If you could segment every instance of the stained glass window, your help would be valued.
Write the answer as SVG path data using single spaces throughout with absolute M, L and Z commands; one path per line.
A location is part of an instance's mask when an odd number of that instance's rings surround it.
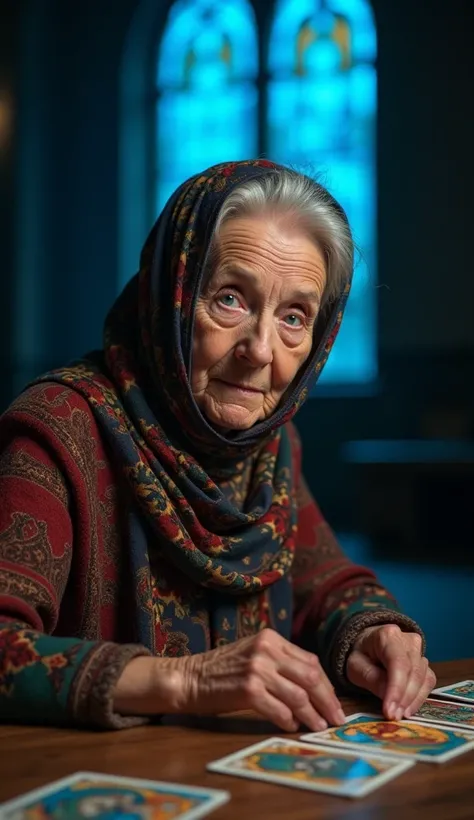
M 345 207 L 361 252 L 353 287 L 340 333 L 321 381 L 344 383 L 373 381 L 377 371 L 376 338 L 375 270 L 376 266 L 375 223 L 376 190 L 375 165 L 376 70 L 374 64 L 376 53 L 376 31 L 369 3 L 365 0 L 278 0 L 269 42 L 269 72 L 267 138 L 268 155 L 282 162 L 317 175 Z
M 179 0 L 172 5 L 159 49 L 157 68 L 156 147 L 156 211 L 160 211 L 172 191 L 189 176 L 219 161 L 248 158 L 257 154 L 257 93 L 255 84 L 258 68 L 258 53 L 255 18 L 251 5 L 245 0 Z
M 321 380 L 327 383 L 368 383 L 377 375 L 376 332 L 376 253 L 375 230 L 376 185 L 375 162 L 376 74 L 376 32 L 369 0 L 277 0 L 269 30 L 265 133 L 258 134 L 258 105 L 256 81 L 259 61 L 256 22 L 249 0 L 178 0 L 171 7 L 159 45 L 156 80 L 157 100 L 155 126 L 155 213 L 159 212 L 171 192 L 188 176 L 218 161 L 256 156 L 263 145 L 266 156 L 318 176 L 345 206 L 361 253 L 342 329 Z

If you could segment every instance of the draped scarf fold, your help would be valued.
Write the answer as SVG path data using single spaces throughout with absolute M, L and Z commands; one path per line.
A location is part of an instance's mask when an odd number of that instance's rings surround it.
M 227 195 L 238 185 L 256 176 L 278 173 L 279 166 L 263 159 L 217 165 L 189 179 L 172 195 L 143 247 L 139 271 L 129 282 L 112 307 L 104 325 L 104 348 L 67 367 L 44 374 L 38 381 L 59 381 L 81 394 L 88 401 L 103 438 L 107 440 L 129 492 L 130 506 L 128 544 L 130 565 L 136 592 L 136 638 L 157 654 L 193 653 L 240 636 L 239 622 L 253 617 L 257 627 L 272 625 L 288 638 L 291 625 L 291 586 L 289 578 L 297 538 L 297 510 L 290 439 L 285 425 L 305 400 L 327 358 L 338 330 L 349 289 L 347 285 L 336 304 L 317 321 L 311 354 L 275 414 L 248 430 L 225 434 L 212 427 L 196 405 L 190 387 L 194 314 L 216 217 Z M 250 481 L 244 505 L 238 505 L 222 490 L 221 481 L 250 465 Z M 160 639 L 165 633 L 184 636 L 180 642 Z

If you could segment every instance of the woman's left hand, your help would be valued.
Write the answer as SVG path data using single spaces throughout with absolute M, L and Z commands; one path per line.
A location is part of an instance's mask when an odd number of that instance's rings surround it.
M 419 634 L 402 632 L 398 625 L 389 624 L 366 628 L 355 642 L 347 661 L 346 674 L 348 679 L 352 684 L 368 690 L 383 701 L 383 711 L 386 718 L 398 720 L 415 714 L 436 684 L 436 677 L 426 658 L 422 656 L 422 640 Z

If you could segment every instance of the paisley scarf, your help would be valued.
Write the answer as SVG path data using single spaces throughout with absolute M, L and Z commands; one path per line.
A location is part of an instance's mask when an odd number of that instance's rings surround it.
M 285 425 L 300 407 L 326 361 L 338 329 L 349 290 L 349 285 L 315 328 L 312 352 L 275 414 L 247 430 L 225 434 L 210 426 L 193 399 L 190 382 L 194 313 L 216 217 L 226 197 L 237 186 L 250 179 L 279 171 L 276 165 L 263 159 L 217 165 L 183 183 L 169 200 L 141 251 L 140 268 L 117 299 L 105 322 L 104 349 L 68 367 L 45 374 L 40 380 L 60 382 L 79 392 L 89 403 L 102 436 L 106 439 L 131 496 L 128 539 L 130 567 L 135 581 L 136 638 L 157 654 L 194 653 L 240 636 L 239 622 L 252 602 L 257 629 L 269 624 L 289 638 L 291 623 L 291 587 L 289 578 L 297 536 L 297 509 L 291 464 L 291 445 Z M 251 480 L 244 504 L 238 506 L 223 492 L 221 483 L 250 467 Z M 164 632 L 183 635 L 180 648 L 160 637 Z

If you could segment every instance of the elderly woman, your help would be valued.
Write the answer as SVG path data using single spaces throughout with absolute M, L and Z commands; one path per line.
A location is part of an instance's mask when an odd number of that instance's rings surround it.
M 353 243 L 344 211 L 326 190 L 312 180 L 271 162 L 256 160 L 215 166 L 185 182 L 171 197 L 143 249 L 139 273 L 129 283 L 105 320 L 104 349 L 69 367 L 45 374 L 18 397 L 0 421 L 0 715 L 10 721 L 125 727 L 163 713 L 211 714 L 251 707 L 286 731 L 304 724 L 315 731 L 344 720 L 336 690 L 365 689 L 380 697 L 387 718 L 413 715 L 435 684 L 419 626 L 400 612 L 394 600 L 369 570 L 347 560 L 307 489 L 301 471 L 301 446 L 292 420 L 326 361 L 341 321 L 352 275 Z

